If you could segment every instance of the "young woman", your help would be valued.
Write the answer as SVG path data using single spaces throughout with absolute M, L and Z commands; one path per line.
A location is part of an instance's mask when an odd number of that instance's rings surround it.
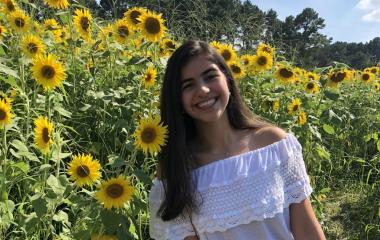
M 289 239 L 324 239 L 324 235 L 314 214 L 308 198 L 312 191 L 304 165 L 301 146 L 294 136 L 271 124 L 267 123 L 250 113 L 243 103 L 231 73 L 222 56 L 206 43 L 201 41 L 188 41 L 176 50 L 168 61 L 161 94 L 161 116 L 169 131 L 169 138 L 160 156 L 157 175 L 150 193 L 149 200 L 151 214 L 150 234 L 153 239 L 185 240 L 202 239 L 214 240 Z

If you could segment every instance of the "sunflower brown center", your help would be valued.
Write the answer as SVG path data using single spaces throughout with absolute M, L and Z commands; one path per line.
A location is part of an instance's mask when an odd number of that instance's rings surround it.
M 293 111 L 297 111 L 299 107 L 298 103 L 297 105 L 296 103 L 293 107 Z
M 307 89 L 313 89 L 314 87 L 314 83 L 308 83 L 307 85 Z
M 316 80 L 315 79 L 313 75 L 308 75 L 308 78 L 312 80 Z
M 123 186 L 119 185 L 121 184 L 115 183 L 107 187 L 106 191 L 107 195 L 108 196 L 115 199 L 118 198 L 123 195 L 124 190 Z
M 145 26 L 146 31 L 150 34 L 158 34 L 160 32 L 161 28 L 159 20 L 155 19 L 157 18 L 150 17 L 146 19 Z
M 174 49 L 175 48 L 175 44 L 173 42 L 169 41 L 165 43 L 165 44 L 168 49 Z
M 264 52 L 271 53 L 271 49 L 268 47 L 263 47 L 262 49 Z
M 280 75 L 285 78 L 291 78 L 293 76 L 293 72 L 285 68 L 281 68 L 279 72 Z
M 5 111 L 2 109 L 0 109 L 0 121 L 1 121 L 5 119 L 7 115 Z
M 30 43 L 27 45 L 27 49 L 30 53 L 35 54 L 38 50 L 38 46 L 34 43 Z
M 83 178 L 89 176 L 89 173 L 90 171 L 88 167 L 84 165 L 80 165 L 82 166 L 78 166 L 77 171 L 77 175 Z
M 343 81 L 346 76 L 346 73 L 344 72 L 339 72 L 334 74 L 333 74 L 330 79 L 331 79 L 331 81 L 335 82 L 339 82 Z
M 267 58 L 263 56 L 260 56 L 257 61 L 257 63 L 261 66 L 262 66 L 266 65 L 267 61 Z
M 118 30 L 118 35 L 123 38 L 124 38 L 128 37 L 129 33 L 128 27 L 126 26 L 119 26 L 117 32 Z
M 42 76 L 48 79 L 50 79 L 54 77 L 55 75 L 55 70 L 52 66 L 46 65 L 42 67 L 41 72 Z
M 362 77 L 363 81 L 368 81 L 370 77 L 369 74 L 363 74 Z
M 136 25 L 137 24 L 140 22 L 138 19 L 141 14 L 139 11 L 132 11 L 130 14 L 130 18 L 132 21 L 132 23 Z
M 222 55 L 225 60 L 228 61 L 230 60 L 232 56 L 230 52 L 231 51 L 225 50 L 224 50 L 221 55 Z
M 372 70 L 371 68 L 371 73 L 376 74 L 377 73 L 377 69 L 373 68 Z
M 146 83 L 147 82 L 150 82 L 152 79 L 152 75 L 149 73 L 148 73 L 145 78 Z
M 89 21 L 88 17 L 81 17 L 80 22 L 80 24 L 82 28 L 84 31 L 88 31 L 90 25 L 90 21 Z
M 25 26 L 25 20 L 23 18 L 19 17 L 17 17 L 14 22 L 17 27 L 22 28 Z
M 12 1 L 8 1 L 7 4 L 7 9 L 11 12 L 15 10 L 15 6 Z
M 49 132 L 49 130 L 45 127 L 44 129 L 43 127 L 42 134 L 42 138 L 45 143 L 48 143 L 50 139 Z
M 145 129 L 144 129 L 141 135 L 142 141 L 147 144 L 152 143 L 156 138 L 156 132 L 154 128 L 147 128 Z
M 237 74 L 241 73 L 241 68 L 240 67 L 236 65 L 232 65 L 231 68 L 232 72 L 233 72 Z

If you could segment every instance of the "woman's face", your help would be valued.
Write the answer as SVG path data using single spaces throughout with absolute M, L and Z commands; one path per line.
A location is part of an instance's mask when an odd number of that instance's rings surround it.
M 229 98 L 229 91 L 226 77 L 216 64 L 207 59 L 206 55 L 200 55 L 192 59 L 182 68 L 181 77 L 181 89 L 182 93 L 181 95 L 182 105 L 187 114 L 197 121 L 204 122 L 213 122 L 219 120 L 222 116 L 226 117 L 225 112 Z

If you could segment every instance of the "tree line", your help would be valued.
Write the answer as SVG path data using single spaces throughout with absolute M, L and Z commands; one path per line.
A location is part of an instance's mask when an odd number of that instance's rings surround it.
M 306 8 L 296 16 L 289 15 L 283 21 L 279 19 L 275 10 L 262 11 L 259 7 L 247 0 L 243 1 L 235 0 L 128 0 L 103 0 L 97 1 L 80 0 L 81 4 L 90 8 L 96 16 L 106 19 L 120 18 L 127 9 L 134 6 L 144 7 L 162 13 L 167 25 L 176 40 L 181 40 L 191 38 L 195 38 L 209 41 L 213 40 L 230 43 L 239 48 L 242 53 L 248 52 L 255 48 L 259 42 L 265 42 L 270 44 L 288 60 L 306 68 L 322 67 L 330 65 L 334 62 L 342 62 L 356 69 L 360 69 L 379 64 L 380 60 L 380 38 L 377 37 L 366 43 L 333 42 L 333 39 L 319 32 L 325 27 L 325 21 L 313 8 Z

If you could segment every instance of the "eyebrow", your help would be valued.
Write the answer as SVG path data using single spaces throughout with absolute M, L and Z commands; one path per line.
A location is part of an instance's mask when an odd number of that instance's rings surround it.
M 201 76 L 204 76 L 210 72 L 218 70 L 214 68 L 216 67 L 211 67 L 207 69 L 201 73 Z M 185 79 L 181 81 L 181 85 L 182 85 L 187 82 L 193 80 L 193 78 L 189 78 Z

